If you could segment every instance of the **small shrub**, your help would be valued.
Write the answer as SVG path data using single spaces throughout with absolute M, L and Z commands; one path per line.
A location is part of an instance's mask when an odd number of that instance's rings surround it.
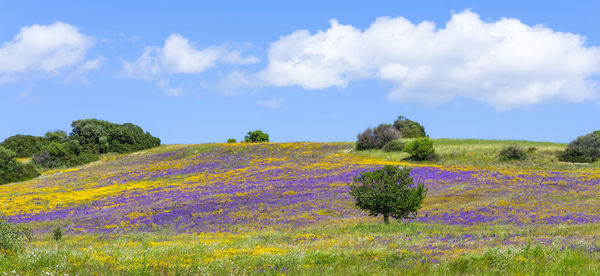
M 567 148 L 563 152 L 559 154 L 559 160 L 567 162 L 574 162 L 591 163 L 600 158 L 600 136 L 595 132 L 579 137 L 568 144 Z
M 52 236 L 55 241 L 59 241 L 62 238 L 63 234 L 63 229 L 60 227 L 56 227 L 52 229 Z
M 16 160 L 16 154 L 10 150 L 0 147 L 0 184 L 4 184 L 8 183 L 28 180 L 36 177 L 40 175 L 31 164 L 22 164 Z
M 382 150 L 385 152 L 400 152 L 404 149 L 404 145 L 405 146 L 403 142 L 399 140 L 395 140 L 387 143 L 382 147 Z
M 405 146 L 404 150 L 410 154 L 411 154 L 411 159 L 416 160 L 431 160 L 435 159 L 435 151 L 433 146 L 433 142 L 431 139 L 424 137 L 426 138 L 419 138 L 415 139 L 410 142 Z
M 397 120 L 394 121 L 394 126 L 401 134 L 402 138 L 414 138 L 427 137 L 425 129 L 422 125 L 417 122 L 408 119 L 400 115 Z
M 527 150 L 528 153 L 533 153 L 537 151 L 537 148 L 532 146 L 533 147 L 529 147 Z
M 254 143 L 265 142 L 269 142 L 269 135 L 265 133 L 260 130 L 256 130 L 256 131 L 249 131 L 245 137 L 245 142 Z
M 422 182 L 415 186 L 413 179 L 410 175 L 410 168 L 400 168 L 396 166 L 385 165 L 382 169 L 378 169 L 368 172 L 364 172 L 359 176 L 353 178 L 353 182 L 350 185 L 350 193 L 355 199 L 356 206 L 364 210 L 368 211 L 370 216 L 382 215 L 385 223 L 389 223 L 389 216 L 396 219 L 415 218 L 427 193 Z
M 374 129 L 368 128 L 361 134 L 357 135 L 356 150 L 380 149 L 387 143 L 400 138 L 400 133 L 391 125 L 385 124 L 381 124 Z
M 0 257 L 3 254 L 12 254 L 20 252 L 23 248 L 26 243 L 31 239 L 31 231 L 27 228 L 9 223 L 1 214 L 0 216 Z
M 233 138 L 229 138 L 228 140 L 227 138 L 227 143 L 237 143 L 237 140 Z
M 500 161 L 520 160 L 524 160 L 527 156 L 525 152 L 522 148 L 517 145 L 511 145 L 503 147 L 499 154 L 499 157 Z

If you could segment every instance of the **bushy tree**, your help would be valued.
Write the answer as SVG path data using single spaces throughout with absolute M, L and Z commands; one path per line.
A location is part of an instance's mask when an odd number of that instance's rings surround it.
M 260 130 L 254 130 L 256 131 L 251 131 L 247 133 L 244 140 L 246 141 L 244 142 L 254 143 L 265 142 L 269 142 L 269 135 L 265 133 Z
M 368 211 L 370 216 L 382 215 L 385 223 L 389 223 L 389 217 L 397 219 L 412 218 L 416 217 L 418 211 L 421 207 L 428 190 L 424 187 L 423 183 L 415 184 L 410 174 L 411 169 L 406 167 L 401 169 L 396 166 L 387 165 L 380 169 L 361 173 L 361 175 L 353 178 L 353 182 L 350 185 L 350 194 L 354 197 L 356 206 L 364 210 Z
M 4 140 L 0 145 L 1 146 L 14 152 L 17 158 L 21 158 L 30 157 L 35 153 L 39 152 L 48 142 L 47 140 L 42 137 L 35 136 L 29 135 L 22 135 L 18 134 L 10 137 Z
M 381 124 L 374 129 L 368 128 L 361 134 L 357 135 L 356 150 L 379 149 L 389 142 L 400 138 L 400 133 L 392 125 L 386 124 Z
M 399 140 L 395 140 L 387 143 L 382 147 L 382 150 L 385 152 L 399 152 L 403 151 L 404 147 L 405 146 L 403 142 Z
M 401 134 L 402 138 L 414 138 L 427 137 L 425 129 L 422 125 L 417 122 L 411 120 L 400 115 L 397 120 L 394 121 L 394 126 Z
M 41 167 L 50 168 L 70 167 L 80 165 L 99 160 L 98 155 L 87 151 L 83 152 L 77 140 L 70 140 L 72 141 L 61 143 L 51 143 L 44 147 L 41 152 L 33 155 L 31 162 Z
M 48 142 L 53 143 L 59 143 L 67 141 L 68 137 L 67 133 L 65 131 L 59 130 L 55 130 L 57 131 L 53 131 L 47 132 L 44 136 L 44 137 Z
M 237 140 L 233 138 L 229 138 L 228 140 L 227 138 L 227 143 L 237 143 Z
M 569 144 L 565 150 L 559 156 L 559 160 L 569 162 L 581 162 L 588 163 L 593 162 L 599 158 L 600 158 L 600 136 L 595 132 L 582 136 L 580 136 Z
M 0 184 L 4 184 L 8 183 L 28 180 L 36 177 L 40 175 L 35 169 L 34 167 L 29 164 L 22 164 L 16 160 L 16 154 L 10 150 L 0 146 Z
M 83 120 L 77 120 L 72 123 L 73 130 L 70 139 L 78 140 L 82 150 L 94 153 L 106 153 L 111 152 L 124 153 L 136 151 L 155 147 L 160 145 L 160 139 L 152 136 L 150 133 L 146 132 L 140 127 L 130 123 L 126 123 L 121 125 L 95 119 L 85 119 Z
M 523 160 L 527 157 L 526 153 L 522 148 L 517 145 L 511 145 L 503 147 L 499 154 L 499 159 L 502 161 L 519 160 Z
M 421 161 L 422 160 L 431 160 L 435 158 L 435 151 L 433 145 L 433 141 L 426 137 L 422 138 L 417 138 L 411 141 L 405 146 L 404 150 L 410 154 L 412 159 Z

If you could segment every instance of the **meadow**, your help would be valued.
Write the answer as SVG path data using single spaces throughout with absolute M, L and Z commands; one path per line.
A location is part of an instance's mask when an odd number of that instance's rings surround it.
M 399 274 L 597 274 L 600 270 L 600 209 L 600 174 L 596 164 L 585 166 L 561 163 L 553 159 L 553 152 L 564 148 L 564 144 L 507 141 L 438 140 L 434 143 L 441 159 L 432 162 L 414 163 L 403 161 L 403 153 L 383 153 L 379 151 L 353 152 L 353 143 L 290 143 L 169 145 L 130 154 L 106 154 L 100 161 L 74 168 L 44 171 L 42 178 L 0 186 L 0 210 L 10 222 L 22 224 L 33 230 L 33 237 L 22 253 L 1 252 L 0 275 L 173 274 L 225 275 L 328 274 L 376 275 Z M 347 187 L 353 176 L 387 164 L 409 166 L 416 181 L 424 183 L 430 190 L 416 219 L 384 225 L 380 217 L 369 217 L 354 206 Z M 500 163 L 494 156 L 503 145 L 513 143 L 534 148 L 528 160 Z M 52 239 L 52 228 L 65 228 L 64 237 L 56 242 Z

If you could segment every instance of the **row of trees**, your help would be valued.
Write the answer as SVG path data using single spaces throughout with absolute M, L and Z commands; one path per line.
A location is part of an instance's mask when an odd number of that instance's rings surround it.
M 99 160 L 99 154 L 108 153 L 127 153 L 159 146 L 161 142 L 159 138 L 153 136 L 138 126 L 130 123 L 120 124 L 94 119 L 84 119 L 71 122 L 72 130 L 69 134 L 63 131 L 54 131 L 48 132 L 42 137 L 27 135 L 15 135 L 8 138 L 0 144 L 3 153 L 0 157 L 5 161 L 4 165 L 0 165 L 0 183 L 5 183 L 30 179 L 38 175 L 33 166 L 20 164 L 15 158 L 22 158 L 31 157 L 31 164 L 43 168 L 71 167 Z

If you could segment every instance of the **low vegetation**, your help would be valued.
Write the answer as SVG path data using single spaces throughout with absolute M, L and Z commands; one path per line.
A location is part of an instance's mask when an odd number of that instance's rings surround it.
M 566 149 L 559 155 L 560 161 L 573 162 L 590 163 L 596 161 L 600 156 L 600 132 L 596 131 L 596 132 L 581 136 L 570 142 Z
M 499 160 L 502 161 L 521 160 L 525 160 L 527 157 L 526 152 L 522 148 L 517 145 L 510 145 L 503 147 L 501 151 L 499 153 Z
M 23 164 L 17 161 L 16 158 L 17 155 L 12 151 L 0 146 L 0 185 L 8 183 L 28 180 L 36 177 L 40 175 L 31 164 Z

